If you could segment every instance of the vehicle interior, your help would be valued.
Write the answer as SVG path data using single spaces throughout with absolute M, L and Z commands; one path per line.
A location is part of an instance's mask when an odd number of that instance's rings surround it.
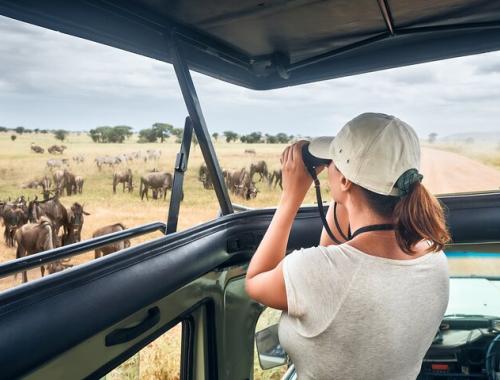
M 167 221 L 152 223 L 0 264 L 0 276 L 4 277 L 63 258 L 71 257 L 107 244 L 158 230 L 165 235 L 42 279 L 0 292 L 0 377 L 36 379 L 100 379 L 173 327 L 181 325 L 181 379 L 253 379 L 256 324 L 265 308 L 247 297 L 243 284 L 248 263 L 270 223 L 274 209 L 245 209 L 232 204 L 191 75 L 193 71 L 249 89 L 263 91 L 415 64 L 500 50 L 500 2 L 481 0 L 357 0 L 274 0 L 240 1 L 76 0 L 72 1 L 0 0 L 0 15 L 173 64 L 187 110 L 184 134 L 175 166 L 174 182 Z M 495 379 L 500 368 L 500 315 L 485 315 L 480 311 L 468 315 L 457 312 L 446 316 L 424 361 L 419 379 Z M 445 207 L 453 242 L 446 247 L 447 252 L 475 252 L 486 255 L 500 253 L 500 191 L 438 196 Z M 191 134 L 195 134 L 209 172 L 220 208 L 219 216 L 211 221 L 177 232 L 184 174 L 189 162 Z M 301 207 L 294 223 L 287 251 L 318 245 L 322 226 L 316 205 Z M 271 328 L 257 336 L 261 365 L 266 368 L 288 363 Z M 500 286 L 500 276 L 451 278 L 462 288 L 482 292 L 486 282 Z M 295 377 L 292 365 L 284 378 Z M 468 292 L 458 289 L 457 297 Z

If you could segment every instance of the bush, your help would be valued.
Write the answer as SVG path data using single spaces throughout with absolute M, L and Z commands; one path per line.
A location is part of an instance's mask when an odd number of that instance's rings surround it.
M 17 138 L 17 136 L 15 135 L 11 135 L 10 137 L 12 141 L 15 141 Z
M 59 129 L 60 130 L 56 130 L 52 133 L 54 133 L 55 138 L 61 141 L 64 141 L 69 132 L 65 130 Z
M 139 138 L 138 142 L 141 143 L 147 143 L 156 142 L 158 137 L 157 132 L 153 129 L 144 129 L 139 132 Z

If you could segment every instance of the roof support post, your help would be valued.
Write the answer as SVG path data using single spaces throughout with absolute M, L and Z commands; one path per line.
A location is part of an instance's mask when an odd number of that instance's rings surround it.
M 200 146 L 208 171 L 212 179 L 214 187 L 219 203 L 222 215 L 230 214 L 234 212 L 227 190 L 222 173 L 204 118 L 198 98 L 187 63 L 182 55 L 180 43 L 174 32 L 171 36 L 170 44 L 171 54 L 175 71 L 192 124 L 194 130 Z
M 192 131 L 193 133 L 192 123 L 190 117 L 186 117 L 183 133 L 182 141 L 179 153 L 177 155 L 174 170 L 173 182 L 171 192 L 170 206 L 169 207 L 167 220 L 166 235 L 177 231 L 177 227 L 180 207 L 180 203 L 184 197 L 183 187 L 184 177 L 185 171 L 186 173 L 192 139 Z

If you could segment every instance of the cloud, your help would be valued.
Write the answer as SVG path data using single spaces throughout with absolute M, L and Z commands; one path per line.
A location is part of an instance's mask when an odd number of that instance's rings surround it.
M 496 61 L 498 62 L 490 62 L 484 65 L 480 65 L 477 69 L 477 73 L 479 74 L 483 74 L 500 73 L 500 62 Z
M 241 133 L 257 130 L 267 133 L 287 132 L 292 134 L 311 135 L 334 134 L 347 121 L 362 112 L 373 111 L 394 114 L 413 125 L 422 137 L 435 130 L 441 135 L 481 128 L 492 130 L 500 118 L 499 99 L 500 77 L 494 74 L 500 72 L 500 52 L 491 53 L 412 66 L 263 92 L 249 90 L 193 72 L 193 77 L 210 131 L 234 130 Z M 134 54 L 9 19 L 0 16 L 0 55 L 2 59 L 2 72 L 0 76 L 0 124 L 10 126 L 23 125 L 44 128 L 90 129 L 98 125 L 128 124 L 138 129 L 146 127 L 157 121 L 167 121 L 181 127 L 187 112 L 171 65 Z

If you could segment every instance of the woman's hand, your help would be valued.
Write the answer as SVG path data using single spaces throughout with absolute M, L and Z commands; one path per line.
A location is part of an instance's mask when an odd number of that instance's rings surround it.
M 308 142 L 302 140 L 287 147 L 283 152 L 280 159 L 282 167 L 282 181 L 283 189 L 280 203 L 284 203 L 299 207 L 312 183 L 312 179 L 305 166 L 302 157 L 302 146 Z

